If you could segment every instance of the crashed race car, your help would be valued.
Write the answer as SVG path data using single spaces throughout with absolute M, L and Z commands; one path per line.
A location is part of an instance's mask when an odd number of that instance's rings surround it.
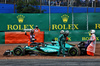
M 32 43 L 31 42 L 31 47 L 29 46 L 22 47 L 20 46 L 15 47 L 14 49 L 10 51 L 11 50 L 4 51 L 6 52 L 2 55 L 7 56 L 9 56 L 13 54 L 15 56 L 21 56 L 29 54 L 30 55 L 57 55 L 58 52 L 60 47 L 59 44 L 59 42 L 57 41 L 53 41 L 55 40 L 51 41 L 51 44 L 43 43 L 34 43 L 36 42 Z M 73 44 L 65 43 L 65 52 L 66 56 L 75 56 L 86 55 L 86 51 L 88 44 L 87 44 L 84 42 L 80 42 L 76 47 L 76 44 Z

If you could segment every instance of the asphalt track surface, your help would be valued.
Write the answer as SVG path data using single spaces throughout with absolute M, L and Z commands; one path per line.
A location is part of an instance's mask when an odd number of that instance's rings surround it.
M 12 60 L 8 59 L 3 59 L 5 60 L 0 60 L 0 66 L 100 66 L 100 59 L 10 59 Z

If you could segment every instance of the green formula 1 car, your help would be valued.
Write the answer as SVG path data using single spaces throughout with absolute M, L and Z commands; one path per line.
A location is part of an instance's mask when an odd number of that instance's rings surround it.
M 34 43 L 30 44 L 34 47 L 26 46 L 24 47 L 18 46 L 12 50 L 10 51 L 11 50 L 4 51 L 6 52 L 2 55 L 7 56 L 14 54 L 12 55 L 16 56 L 21 56 L 29 54 L 32 55 L 39 55 L 37 54 L 42 55 L 57 55 L 58 52 L 60 47 L 59 44 L 59 42 L 57 41 L 51 41 L 51 44 L 43 43 Z M 76 45 L 70 44 L 65 43 L 65 54 L 68 56 L 74 56 L 85 55 L 86 53 L 86 49 L 85 44 L 86 43 L 82 42 L 78 44 L 78 47 L 74 46 Z

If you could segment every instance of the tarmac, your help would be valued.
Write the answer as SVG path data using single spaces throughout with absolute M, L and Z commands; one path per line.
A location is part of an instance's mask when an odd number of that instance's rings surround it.
M 100 59 L 3 59 L 5 60 L 0 60 L 0 66 L 100 66 Z

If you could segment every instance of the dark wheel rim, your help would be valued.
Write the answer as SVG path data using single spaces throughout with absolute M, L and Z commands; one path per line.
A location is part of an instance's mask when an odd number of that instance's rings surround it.
M 22 50 L 20 48 L 16 48 L 14 51 L 14 55 L 19 56 L 23 55 L 22 54 Z
M 70 49 L 69 54 L 72 56 L 76 56 L 77 54 L 77 50 L 75 48 L 71 48 L 73 49 Z

